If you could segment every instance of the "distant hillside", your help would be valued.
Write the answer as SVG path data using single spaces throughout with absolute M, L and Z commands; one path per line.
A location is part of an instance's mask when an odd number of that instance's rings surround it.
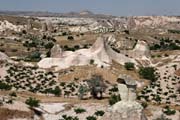
M 38 12 L 32 11 L 0 11 L 0 15 L 9 15 L 24 16 L 32 16 L 47 17 L 90 17 L 94 18 L 92 17 L 99 18 L 109 18 L 114 16 L 109 15 L 99 14 L 95 14 L 90 11 L 86 10 L 85 11 L 77 12 L 60 13 L 49 12 L 37 11 Z

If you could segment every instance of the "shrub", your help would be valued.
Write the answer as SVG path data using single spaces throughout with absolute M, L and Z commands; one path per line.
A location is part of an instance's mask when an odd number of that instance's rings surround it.
M 0 82 L 0 89 L 3 90 L 11 90 L 12 86 L 5 83 Z
M 46 57 L 51 57 L 51 51 L 50 50 L 46 52 Z
M 180 30 L 169 29 L 168 32 L 171 33 L 176 34 L 180 34 Z
M 54 45 L 54 43 L 52 42 L 47 42 L 49 43 L 45 44 L 45 48 L 47 49 L 51 49 Z
M 84 95 L 87 91 L 87 87 L 82 85 L 79 87 L 78 93 L 79 91 L 79 97 L 82 101 Z
M 148 104 L 145 102 L 144 102 L 140 105 L 142 105 L 144 109 L 147 108 Z
M 32 61 L 39 61 L 41 59 L 40 55 L 41 57 L 41 53 L 40 53 L 37 51 L 34 52 L 26 58 L 27 60 Z
M 25 30 L 22 31 L 23 34 L 27 34 L 27 31 Z
M 74 108 L 74 112 L 77 114 L 81 114 L 80 113 L 86 112 L 86 110 L 82 108 L 76 108 L 75 110 Z
M 90 89 L 91 94 L 93 97 L 94 98 L 101 99 L 102 97 L 103 92 L 104 92 L 107 87 L 105 84 L 103 79 L 101 75 L 93 75 L 91 79 L 87 80 L 88 85 Z M 99 98 L 98 94 L 99 92 L 100 96 Z
M 34 41 L 28 42 L 30 41 L 25 41 L 25 43 L 23 43 L 24 48 L 25 47 L 29 47 L 27 48 L 32 47 L 37 47 L 37 43 Z
M 4 49 L 0 49 L 0 52 L 5 52 L 5 50 Z
M 169 108 L 169 106 L 166 106 L 164 110 L 163 109 L 163 113 L 165 113 L 167 115 L 173 115 L 177 112 L 174 110 Z
M 110 105 L 114 105 L 116 103 L 121 100 L 120 95 L 116 95 L 115 94 L 111 95 L 111 97 L 109 99 L 109 103 Z
M 10 96 L 17 97 L 17 94 L 14 92 L 13 92 L 9 94 Z
M 85 35 L 83 34 L 85 33 L 80 33 L 81 36 Z
M 105 112 L 101 110 L 97 111 L 95 113 L 96 116 L 103 116 Z
M 134 68 L 134 63 L 128 62 L 125 63 L 125 68 L 128 70 L 133 70 Z
M 109 91 L 114 92 L 118 92 L 118 87 L 114 85 L 113 88 L 109 89 Z
M 86 116 L 86 120 L 97 120 L 96 117 L 92 116 L 88 116 L 87 118 Z
M 130 34 L 129 30 L 124 30 L 125 33 L 129 35 Z
M 94 60 L 92 58 L 90 61 L 91 66 L 93 63 L 94 65 Z
M 155 69 L 152 67 L 141 67 L 139 71 L 139 75 L 143 77 L 145 79 L 152 80 L 150 81 L 155 81 L 157 79 L 155 73 Z
M 64 118 L 59 120 L 78 120 L 80 119 L 76 116 L 74 117 L 72 116 L 62 115 L 62 118 Z
M 67 39 L 70 40 L 74 40 L 74 37 L 72 36 L 68 36 Z
M 157 57 L 161 57 L 161 55 L 157 55 Z
M 35 98 L 30 97 L 24 102 L 31 107 L 38 107 L 39 106 L 39 102 L 41 102 Z
M 17 52 L 19 50 L 15 49 L 11 49 L 12 52 Z
M 65 36 L 67 35 L 67 32 L 63 32 L 62 35 Z
M 79 45 L 75 45 L 74 48 L 76 50 L 80 49 L 80 46 Z
M 50 92 L 56 96 L 60 96 L 61 94 L 61 90 L 57 85 L 54 90 L 53 90 Z
M 8 104 L 13 104 L 13 100 L 11 99 L 6 102 Z
M 56 96 L 60 96 L 62 93 L 61 89 L 57 86 L 53 89 L 51 88 L 45 89 L 45 91 L 43 92 L 53 94 Z
M 62 87 L 66 85 L 66 83 L 65 82 L 61 82 L 60 85 L 61 87 L 62 85 Z
M 166 53 L 163 55 L 166 57 L 170 56 Z

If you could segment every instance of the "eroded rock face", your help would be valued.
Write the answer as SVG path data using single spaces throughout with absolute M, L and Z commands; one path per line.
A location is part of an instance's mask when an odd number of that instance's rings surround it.
M 111 107 L 109 109 L 107 113 L 104 117 L 103 120 L 146 120 L 146 118 L 143 112 L 143 108 L 140 103 L 136 102 L 136 84 L 135 80 L 131 79 L 130 76 L 128 76 L 120 75 L 121 83 L 118 84 L 118 88 L 121 99 L 121 100 L 122 101 L 118 102 Z M 123 83 L 122 81 L 123 79 L 124 81 Z
M 148 44 L 144 41 L 138 41 L 134 49 L 133 50 L 134 54 L 137 54 L 133 57 L 139 57 L 140 58 L 144 56 L 149 57 L 150 57 L 150 50 Z
M 15 25 L 6 20 L 2 21 L 0 21 L 0 32 L 7 30 L 11 30 L 19 32 L 24 29 L 24 26 L 22 25 Z
M 56 46 L 55 44 L 51 50 L 51 57 L 53 58 L 57 58 L 62 57 L 62 52 L 63 52 L 59 45 L 57 44 Z
M 0 52 L 0 60 L 2 61 L 7 60 L 7 61 L 11 59 L 4 53 Z
M 45 22 L 43 23 L 42 24 L 42 31 L 45 32 L 48 30 L 47 23 Z
M 121 101 L 112 106 L 102 119 L 103 120 L 147 120 L 147 119 L 143 112 L 143 108 L 138 102 L 134 101 L 134 102 Z
M 33 28 L 32 25 L 32 20 L 30 19 L 28 19 L 27 28 L 27 30 L 31 30 Z
M 150 61 L 146 55 L 145 55 L 148 51 L 148 47 L 146 47 L 146 42 L 138 43 L 134 50 L 132 50 L 129 52 L 133 55 L 130 55 L 130 57 L 123 53 L 119 53 L 113 50 L 109 44 L 115 41 L 115 37 L 112 35 L 105 35 L 98 38 L 91 48 L 87 49 L 81 49 L 74 52 L 68 51 L 62 51 L 60 47 L 58 45 L 53 47 L 52 51 L 51 49 L 51 54 L 52 54 L 50 58 L 45 58 L 41 60 L 38 64 L 39 67 L 44 68 L 48 68 L 55 67 L 56 65 L 57 70 L 68 68 L 68 67 L 73 66 L 88 65 L 92 59 L 93 61 L 94 59 L 94 64 L 95 64 L 100 67 L 102 66 L 104 67 L 108 67 L 112 64 L 112 60 L 113 60 L 123 65 L 127 62 L 131 62 L 135 64 L 135 65 L 139 65 L 139 62 L 140 64 L 142 60 L 147 61 L 147 65 L 150 65 Z M 136 53 L 139 55 L 134 54 L 132 53 Z M 142 65 L 145 63 L 144 61 Z M 138 62 L 136 61 L 139 60 Z

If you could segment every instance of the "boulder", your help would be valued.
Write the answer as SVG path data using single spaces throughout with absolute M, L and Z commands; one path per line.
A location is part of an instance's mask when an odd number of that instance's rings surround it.
M 133 101 L 121 101 L 117 103 L 110 108 L 106 113 L 102 119 L 103 120 L 147 120 L 147 119 L 143 111 L 143 107 L 140 105 L 141 104 L 135 101 L 131 102 Z
M 146 118 L 143 112 L 143 108 L 140 103 L 136 102 L 136 84 L 135 80 L 131 79 L 131 77 L 130 76 L 120 75 L 120 79 L 125 81 L 123 82 L 118 84 L 118 88 L 121 99 L 121 100 L 122 101 L 118 102 L 108 109 L 108 111 L 105 115 L 102 120 L 146 120 Z

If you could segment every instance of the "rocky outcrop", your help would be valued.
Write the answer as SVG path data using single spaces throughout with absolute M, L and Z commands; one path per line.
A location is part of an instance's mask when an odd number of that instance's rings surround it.
M 108 111 L 105 115 L 102 120 L 146 120 L 146 118 L 143 112 L 143 108 L 140 103 L 136 102 L 136 84 L 135 80 L 131 79 L 131 77 L 122 75 L 119 78 L 121 82 L 121 83 L 118 84 L 119 93 L 122 101 L 118 102 L 111 107 L 110 107 Z
M 140 58 L 144 57 L 142 56 L 150 57 L 151 53 L 150 55 L 150 50 L 148 45 L 145 41 L 141 40 L 142 41 L 139 40 L 136 45 L 132 52 L 135 54 L 133 57 Z
M 0 32 L 7 30 L 12 30 L 18 32 L 22 31 L 24 28 L 24 26 L 22 25 L 15 25 L 6 20 L 2 21 L 0 21 Z
M 41 26 L 42 27 L 42 31 L 45 32 L 48 30 L 47 23 L 45 22 L 43 22 Z
M 117 31 L 128 30 L 137 30 L 145 32 L 153 31 L 152 32 L 158 31 L 161 33 L 167 32 L 168 29 L 179 29 L 180 27 L 180 26 L 178 23 L 180 22 L 180 18 L 178 17 L 160 16 L 143 16 L 125 17 L 114 17 L 103 19 L 87 17 L 85 18 L 75 16 L 77 17 L 60 17 L 54 18 L 55 17 L 50 18 L 48 17 L 39 18 L 45 21 L 48 20 L 53 22 L 51 23 L 58 23 L 72 26 L 78 26 L 76 27 L 69 27 L 69 30 L 75 32 L 90 32 L 95 31 L 102 28 L 113 28 Z M 82 14 L 88 14 L 87 12 L 83 12 Z M 149 28 L 147 29 L 142 29 L 144 28 Z
M 102 119 L 103 120 L 147 120 L 145 115 L 144 115 L 142 106 L 137 102 L 133 101 L 135 102 L 130 102 L 122 101 L 120 102 L 119 102 L 114 105 L 113 106 L 113 107 L 109 109 L 109 110 Z
M 81 49 L 74 52 L 66 51 L 62 52 L 60 48 L 57 46 L 56 46 L 51 50 L 52 56 L 51 58 L 45 58 L 43 59 L 38 63 L 39 67 L 44 68 L 58 67 L 56 68 L 58 69 L 62 69 L 67 68 L 71 66 L 87 65 L 90 64 L 90 61 L 93 60 L 95 65 L 96 63 L 100 68 L 101 66 L 106 67 L 111 65 L 113 59 L 114 60 L 123 65 L 124 65 L 125 62 L 132 62 L 136 64 L 137 64 L 135 60 L 124 55 L 116 52 L 109 46 L 107 42 L 109 38 L 109 36 L 102 36 L 100 37 L 99 37 L 91 48 L 87 49 Z M 59 51 L 59 55 L 58 53 Z
M 51 57 L 54 58 L 58 58 L 62 57 L 63 52 L 59 45 L 57 43 L 56 46 L 55 44 L 51 50 Z
M 9 61 L 11 59 L 4 53 L 0 52 L 0 61 Z
M 27 24 L 27 30 L 31 30 L 33 28 L 32 24 L 32 20 L 30 19 L 28 19 Z
M 141 64 L 142 65 L 147 64 L 146 66 L 151 64 L 150 60 L 148 57 L 150 56 L 149 49 L 146 42 L 144 41 L 139 41 L 135 47 L 134 50 L 128 51 L 126 52 L 129 53 L 129 57 L 126 56 L 126 54 L 120 53 L 115 52 L 111 47 L 109 44 L 111 43 L 109 42 L 115 41 L 115 37 L 114 39 L 113 35 L 105 35 L 98 38 L 91 48 L 87 49 L 81 49 L 74 52 L 68 51 L 62 51 L 62 49 L 57 45 L 54 46 L 51 51 L 51 58 L 45 58 L 43 59 L 38 63 L 39 67 L 44 68 L 48 68 L 55 67 L 58 69 L 64 69 L 69 67 L 72 66 L 86 65 L 90 64 L 90 61 L 93 60 L 95 65 L 96 63 L 98 67 L 104 66 L 102 67 L 107 67 L 111 65 L 113 60 L 120 64 L 125 65 L 123 64 L 127 62 L 131 62 L 137 65 Z

